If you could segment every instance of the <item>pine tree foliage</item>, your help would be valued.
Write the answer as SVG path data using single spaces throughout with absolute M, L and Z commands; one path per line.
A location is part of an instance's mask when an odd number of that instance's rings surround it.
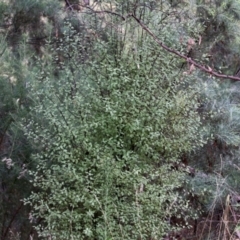
M 29 105 L 24 82 L 22 77 L 23 77 L 25 66 L 20 64 L 25 61 L 23 61 L 13 55 L 10 49 L 6 45 L 4 38 L 2 38 L 0 52 L 1 50 L 0 85 L 1 90 L 0 99 L 0 180 L 1 184 L 0 191 L 1 200 L 0 201 L 0 238 L 4 240 L 18 235 L 24 238 L 28 238 L 31 231 L 31 227 L 28 220 L 28 216 L 29 208 L 24 206 L 21 200 L 29 195 L 32 187 L 27 176 L 27 169 L 32 168 L 33 165 L 30 158 L 31 147 L 23 133 L 22 130 L 17 127 L 20 116 L 26 116 Z
M 204 26 L 204 29 L 202 33 L 202 37 L 207 39 L 204 40 L 203 49 L 207 49 L 208 53 L 206 53 L 210 63 L 209 65 L 213 66 L 221 71 L 229 74 L 233 74 L 239 66 L 239 59 L 238 55 L 239 47 L 239 38 L 240 34 L 239 29 L 239 21 L 240 5 L 238 1 L 226 0 L 222 0 L 220 1 L 211 1 L 210 5 L 207 0 L 202 4 L 198 6 L 198 15 L 201 22 Z
M 203 123 L 207 130 L 210 139 L 207 144 L 189 157 L 189 162 L 194 168 L 199 170 L 192 181 L 192 186 L 197 197 L 202 190 L 207 191 L 204 198 L 200 196 L 202 204 L 206 208 L 205 212 L 210 211 L 212 212 L 213 219 L 208 219 L 208 221 L 219 221 L 214 215 L 220 211 L 224 212 L 226 198 L 230 194 L 234 200 L 239 194 L 239 181 L 239 130 L 239 82 L 225 82 L 212 78 L 214 77 L 207 78 L 201 75 L 197 80 L 199 84 L 199 91 L 202 95 L 202 104 L 200 110 L 203 114 Z M 218 68 L 223 72 L 231 74 L 235 72 L 239 64 L 239 35 L 238 28 L 239 10 L 240 4 L 236 1 L 212 1 L 211 6 L 199 6 L 200 19 L 207 24 L 204 32 L 205 39 L 202 45 L 209 52 L 204 61 L 208 63 L 211 67 Z M 232 234 L 237 223 L 237 218 L 232 218 L 234 219 L 229 225 L 228 232 Z M 236 214 L 237 208 L 233 199 L 232 215 Z M 223 230 L 218 233 L 220 238 L 224 238 Z M 206 231 L 216 234 L 214 228 Z
M 201 82 L 202 99 L 206 99 L 202 103 L 200 110 L 203 114 L 203 123 L 206 128 L 209 140 L 208 144 L 205 145 L 203 149 L 199 149 L 197 155 L 193 155 L 190 157 L 192 166 L 194 166 L 200 170 L 210 174 L 209 178 L 214 178 L 215 175 L 219 182 L 224 181 L 226 184 L 222 193 L 221 197 L 225 197 L 227 193 L 232 192 L 238 193 L 237 187 L 238 183 L 236 176 L 232 179 L 233 172 L 236 172 L 236 167 L 239 163 L 239 113 L 239 83 L 222 82 L 210 79 L 202 84 Z M 214 191 L 221 188 L 212 183 L 211 185 L 214 195 Z M 197 184 L 201 184 L 201 182 Z

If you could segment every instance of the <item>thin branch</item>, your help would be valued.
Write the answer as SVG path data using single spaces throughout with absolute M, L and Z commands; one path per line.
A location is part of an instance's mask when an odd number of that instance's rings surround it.
M 73 11 L 74 10 L 72 6 L 69 2 L 70 1 L 66 0 L 65 1 L 67 8 L 69 8 Z
M 188 63 L 193 65 L 203 71 L 211 75 L 215 76 L 219 78 L 230 79 L 238 81 L 240 81 L 240 78 L 235 76 L 229 75 L 221 74 L 215 71 L 214 71 L 209 67 L 207 67 L 198 63 L 194 60 L 193 59 L 186 56 L 177 51 L 177 50 L 170 48 L 167 46 L 161 41 L 160 41 L 154 33 L 134 15 L 132 13 L 132 16 L 138 23 L 149 35 L 153 37 L 154 41 L 160 46 L 167 51 L 172 53 L 180 57 L 181 58 L 185 59 Z
M 92 12 L 101 14 L 102 13 L 106 13 L 114 15 L 119 17 L 123 19 L 121 20 L 127 20 L 125 19 L 129 16 L 124 17 L 124 16 L 115 12 L 114 12 L 107 10 L 97 11 L 92 8 L 88 6 L 83 6 L 86 8 L 92 11 Z
M 18 208 L 16 210 L 9 223 L 6 229 L 5 230 L 5 231 L 2 237 L 2 240 L 6 239 L 7 236 L 13 222 L 16 218 L 17 215 L 21 209 L 23 205 L 23 201 Z
M 193 65 L 202 71 L 207 73 L 208 74 L 219 78 L 235 80 L 236 81 L 240 81 L 240 77 L 229 75 L 222 74 L 213 70 L 213 69 L 208 66 L 205 66 L 186 56 L 178 51 L 167 46 L 160 40 L 158 38 L 143 22 L 132 13 L 130 13 L 125 16 L 115 12 L 107 10 L 101 11 L 97 11 L 88 6 L 83 6 L 88 9 L 95 13 L 106 13 L 114 15 L 121 18 L 124 22 L 127 18 L 132 17 L 136 20 L 136 21 L 149 35 L 153 37 L 154 41 L 161 47 L 167 51 L 181 58 L 186 60 L 190 65 Z
M 6 46 L 0 54 L 0 56 L 1 58 L 7 48 Z

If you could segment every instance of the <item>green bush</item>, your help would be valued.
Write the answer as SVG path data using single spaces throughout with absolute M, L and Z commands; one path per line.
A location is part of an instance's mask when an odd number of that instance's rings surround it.
M 120 41 L 113 37 L 105 41 L 97 38 L 92 50 L 96 57 L 86 60 L 80 65 L 77 47 L 83 36 L 75 34 L 68 38 L 63 38 L 61 47 L 71 46 L 72 57 L 62 63 L 57 75 L 52 74 L 54 65 L 48 60 L 42 69 L 36 75 L 36 80 L 31 83 L 32 98 L 36 105 L 31 110 L 32 116 L 25 127 L 25 131 L 39 152 L 32 157 L 39 164 L 36 172 L 32 172 L 34 184 L 37 190 L 25 201 L 33 206 L 33 218 L 39 218 L 43 220 L 37 227 L 39 234 L 44 237 L 50 236 L 55 239 L 160 239 L 170 231 L 178 229 L 170 223 L 173 216 L 179 218 L 185 226 L 193 213 L 187 200 L 178 191 L 185 183 L 185 173 L 177 168 L 179 157 L 202 143 L 200 118 L 196 110 L 198 106 L 197 93 L 193 87 L 189 76 L 181 77 L 177 76 L 176 67 L 179 63 L 177 59 L 172 59 L 161 49 L 153 46 L 152 42 L 147 38 L 137 47 L 137 51 L 123 51 L 118 55 L 112 53 L 112 47 Z M 68 33 L 72 31 L 70 26 Z

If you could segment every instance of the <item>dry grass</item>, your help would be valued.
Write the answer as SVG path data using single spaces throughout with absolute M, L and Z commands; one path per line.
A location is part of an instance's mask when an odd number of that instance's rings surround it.
M 212 208 L 209 212 L 207 216 L 202 217 L 196 221 L 190 224 L 191 228 L 187 229 L 184 229 L 179 232 L 174 234 L 175 235 L 167 240 L 175 240 L 173 239 L 182 240 L 240 240 L 240 209 L 237 209 L 237 205 L 234 205 L 234 198 L 233 200 L 229 194 L 225 199 L 225 203 L 223 204 L 221 209 Z

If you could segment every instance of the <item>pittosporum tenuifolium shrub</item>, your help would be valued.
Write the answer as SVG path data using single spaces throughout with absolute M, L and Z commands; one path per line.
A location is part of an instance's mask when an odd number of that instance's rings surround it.
M 171 217 L 180 218 L 185 226 L 193 213 L 188 201 L 178 191 L 185 183 L 185 173 L 172 166 L 177 165 L 180 156 L 202 144 L 200 119 L 197 110 L 198 104 L 197 99 L 198 95 L 189 82 L 192 78 L 178 76 L 175 67 L 179 63 L 153 44 L 147 37 L 135 51 L 124 51 L 116 56 L 107 48 L 120 40 L 110 37 L 108 41 L 96 39 L 93 51 L 97 55 L 74 67 L 77 61 L 74 57 L 63 63 L 56 77 L 50 59 L 36 76 L 36 80 L 31 82 L 31 89 L 35 105 L 32 109 L 32 116 L 25 127 L 26 133 L 40 152 L 32 157 L 39 163 L 37 170 L 32 173 L 34 186 L 38 189 L 25 201 L 33 207 L 33 217 L 43 219 L 37 227 L 40 236 L 58 239 L 160 239 L 170 231 L 176 230 L 177 226 L 171 225 Z M 77 48 L 73 46 L 79 41 L 72 41 L 72 51 Z M 74 35 L 81 40 L 82 35 Z

